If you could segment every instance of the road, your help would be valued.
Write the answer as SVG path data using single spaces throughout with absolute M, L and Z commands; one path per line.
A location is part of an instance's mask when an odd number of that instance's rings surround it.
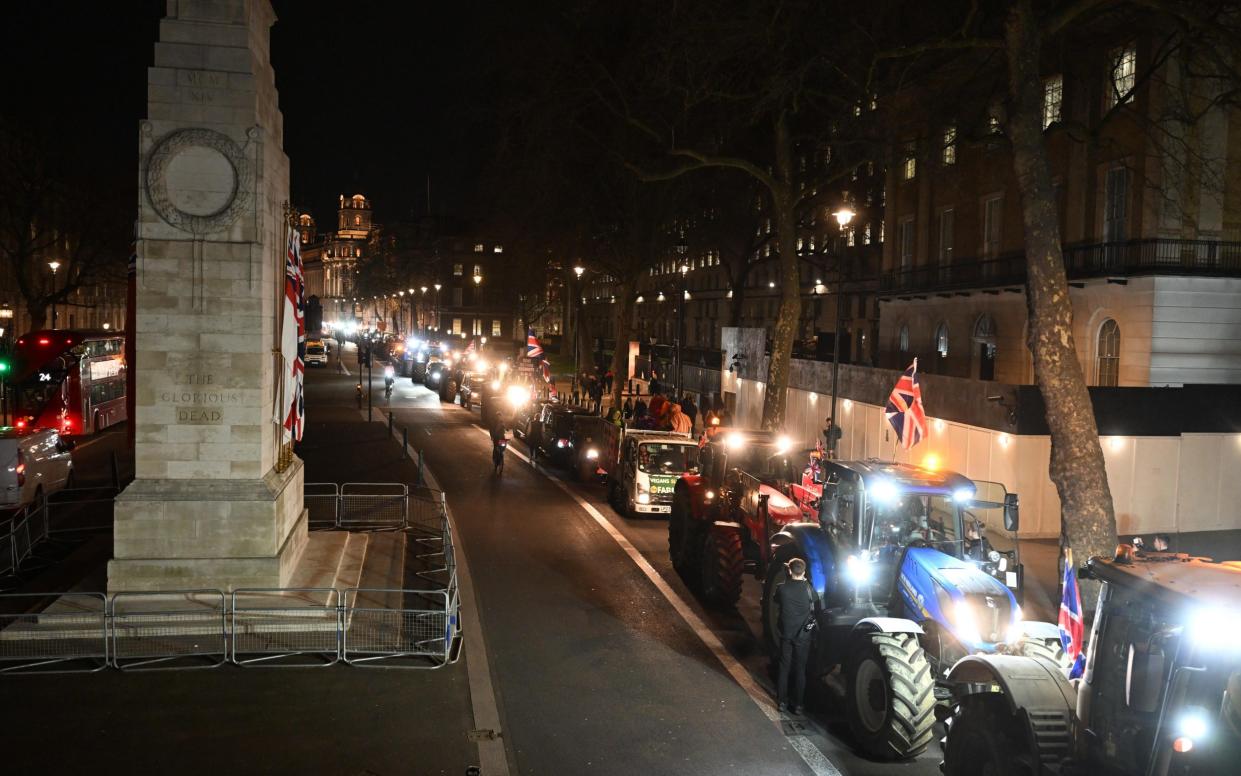
M 622 518 L 607 505 L 600 486 L 571 484 L 522 460 L 524 447 L 514 444 L 503 477 L 492 476 L 489 439 L 478 425 L 478 412 L 440 403 L 432 392 L 401 377 L 390 400 L 382 399 L 382 379 L 376 377 L 374 398 L 376 414 L 394 412 L 396 426 L 405 426 L 447 494 L 472 575 L 509 757 L 521 774 L 601 773 L 606 774 L 938 774 L 938 745 L 911 763 L 889 764 L 870 762 L 853 752 L 833 691 L 820 686 L 808 700 L 808 715 L 797 719 L 775 713 L 766 661 L 756 640 L 759 584 L 748 578 L 742 603 L 735 612 L 718 613 L 701 608 L 667 562 L 665 520 Z M 355 377 L 338 372 L 334 364 L 308 373 L 307 412 L 324 405 L 353 405 Z M 345 351 L 346 366 L 356 373 L 354 353 Z

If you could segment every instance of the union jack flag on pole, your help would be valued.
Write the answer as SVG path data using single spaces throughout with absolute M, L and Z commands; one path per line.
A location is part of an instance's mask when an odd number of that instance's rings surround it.
M 529 327 L 527 337 L 527 350 L 526 357 L 533 359 L 541 359 L 544 355 L 544 351 L 535 333 L 534 328 Z
M 1084 642 L 1084 625 L 1079 585 L 1073 562 L 1071 549 L 1066 549 L 1065 568 L 1063 582 L 1063 591 L 1058 620 L 1060 640 L 1066 656 L 1070 661 L 1067 678 L 1072 679 L 1081 677 L 1084 672 L 1085 663 Z
M 920 387 L 917 376 L 917 358 L 898 380 L 890 396 L 885 409 L 885 415 L 888 421 L 892 425 L 903 448 L 907 450 L 920 442 L 927 432 L 927 419 L 923 405 Z
M 303 438 L 304 416 L 304 363 L 306 332 L 304 312 L 305 280 L 300 248 L 300 235 L 297 229 L 289 226 L 285 266 L 285 286 L 281 349 L 285 366 L 283 378 L 284 385 L 281 418 L 285 442 L 299 441 Z

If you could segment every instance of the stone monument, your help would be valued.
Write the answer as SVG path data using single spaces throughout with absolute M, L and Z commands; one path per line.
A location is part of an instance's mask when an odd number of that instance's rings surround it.
M 269 52 L 269 28 L 276 19 L 269 0 L 169 0 L 148 77 L 148 118 L 140 127 L 140 191 L 137 251 L 136 360 L 136 478 L 116 500 L 114 557 L 108 568 L 110 590 L 228 589 L 286 585 L 308 540 L 301 460 L 281 455 L 281 429 L 276 419 L 283 365 L 278 332 L 284 279 L 289 162 L 282 148 L 282 122 Z

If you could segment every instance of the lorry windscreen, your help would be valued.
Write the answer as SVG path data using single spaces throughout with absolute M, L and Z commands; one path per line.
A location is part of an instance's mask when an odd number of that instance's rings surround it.
M 639 446 L 638 457 L 639 469 L 645 473 L 678 474 L 687 470 L 697 465 L 698 455 L 697 446 L 689 445 L 654 443 L 646 443 Z

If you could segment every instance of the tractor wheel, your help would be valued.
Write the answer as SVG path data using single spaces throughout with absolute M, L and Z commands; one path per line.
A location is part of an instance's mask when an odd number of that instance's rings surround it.
M 1001 697 L 972 696 L 963 701 L 959 712 L 952 720 L 944 745 L 944 758 L 941 768 L 944 776 L 1032 776 L 1036 773 L 1035 759 L 1022 743 L 1024 739 L 1018 723 L 1007 707 L 1007 702 Z
M 740 532 L 735 529 L 709 529 L 705 531 L 700 560 L 701 577 L 700 582 L 703 599 L 711 605 L 726 609 L 735 607 L 740 597 L 744 570 L 744 557 Z
M 914 634 L 873 632 L 857 636 L 845 665 L 846 703 L 850 727 L 859 747 L 870 756 L 883 760 L 906 759 L 921 753 L 931 741 L 935 702 L 934 693 L 935 679 L 926 655 Z
M 1061 642 L 1057 639 L 1043 639 L 1029 638 L 1022 641 L 1020 645 L 1020 654 L 1032 658 L 1039 658 L 1050 662 L 1063 671 L 1067 671 L 1071 663 L 1064 651 Z
M 683 579 L 688 571 L 687 558 L 686 536 L 691 518 L 688 492 L 680 490 L 675 493 L 669 521 L 669 555 L 674 568 Z

